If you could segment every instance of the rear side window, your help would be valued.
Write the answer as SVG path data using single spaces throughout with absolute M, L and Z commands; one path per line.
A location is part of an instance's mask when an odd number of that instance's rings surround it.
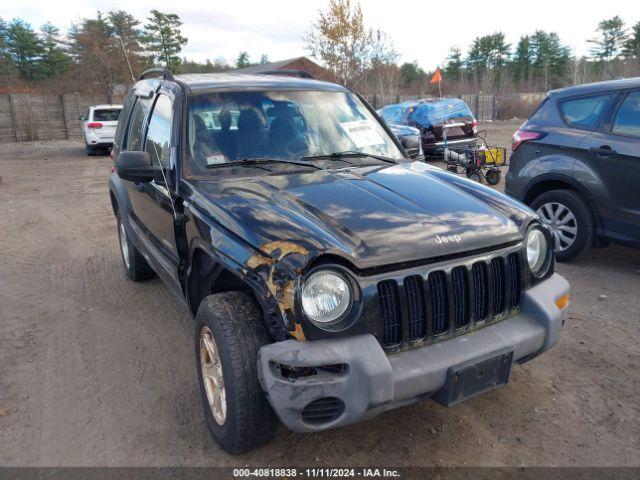
M 149 154 L 152 165 L 159 165 L 169 168 L 172 108 L 171 100 L 165 95 L 160 95 L 157 100 L 150 119 L 147 137 L 145 145 L 145 149 Z
M 118 121 L 119 116 L 121 111 L 118 107 L 118 109 L 98 109 L 94 110 L 93 119 L 95 121 Z
M 625 135 L 640 136 L 640 91 L 636 91 L 628 94 L 617 113 L 613 123 L 612 132 L 619 134 Z
M 143 136 L 146 129 L 146 120 L 151 100 L 143 98 L 138 98 L 132 112 L 131 119 L 129 125 L 126 142 L 126 150 L 135 150 L 133 151 L 141 150 Z
M 603 113 L 617 94 L 603 94 L 592 96 L 572 99 L 564 101 L 560 103 L 560 109 L 564 120 L 569 126 L 582 129 L 592 130 L 596 128 Z
M 117 148 L 121 148 L 122 144 L 124 132 L 127 125 L 127 122 L 136 98 L 132 90 L 127 97 L 124 103 L 121 113 L 121 120 L 119 117 L 114 143 Z

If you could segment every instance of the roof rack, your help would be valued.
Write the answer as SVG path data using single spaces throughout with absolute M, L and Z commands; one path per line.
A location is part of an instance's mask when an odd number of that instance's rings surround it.
M 267 71 L 259 72 L 259 74 L 264 75 L 273 75 L 292 76 L 296 76 L 301 78 L 312 79 L 316 78 L 309 72 L 304 70 L 288 69 L 283 69 L 281 70 L 271 70 Z
M 175 80 L 173 75 L 171 71 L 166 68 L 156 67 L 158 68 L 152 68 L 145 71 L 140 75 L 139 80 L 142 80 L 148 77 L 161 74 L 163 79 L 173 81 Z

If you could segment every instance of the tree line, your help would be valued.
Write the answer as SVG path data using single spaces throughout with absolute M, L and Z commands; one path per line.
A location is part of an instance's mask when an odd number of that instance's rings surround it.
M 640 76 L 640 21 L 628 29 L 619 15 L 599 22 L 592 38 L 586 40 L 590 45 L 590 55 L 579 57 L 566 45 L 561 42 L 558 33 L 540 30 L 521 36 L 515 47 L 508 43 L 504 33 L 498 32 L 476 37 L 465 52 L 458 46 L 452 47 L 442 64 L 443 90 L 447 94 L 480 93 L 539 92 L 568 85 L 611 79 L 621 76 Z M 305 39 L 307 51 L 322 62 L 333 74 L 335 81 L 348 85 L 368 94 L 375 93 L 385 96 L 401 94 L 434 93 L 438 87 L 428 83 L 434 72 L 422 69 L 417 62 L 408 62 L 398 65 L 397 61 L 400 56 L 388 35 L 380 30 L 365 28 L 363 11 L 359 3 L 353 3 L 349 0 L 330 0 L 327 9 L 320 11 Z
M 144 23 L 124 10 L 113 10 L 106 13 L 98 12 L 94 18 L 86 18 L 72 25 L 64 35 L 57 26 L 47 23 L 37 30 L 19 17 L 9 21 L 0 18 L 0 85 L 9 88 L 37 84 L 41 87 L 49 87 L 57 92 L 72 91 L 94 91 L 98 89 L 111 97 L 117 86 L 130 84 L 144 69 L 154 66 L 164 66 L 176 72 L 182 67 L 181 50 L 188 40 L 181 33 L 182 22 L 176 14 L 152 10 Z
M 267 54 L 254 61 L 246 51 L 240 52 L 232 66 L 222 57 L 200 63 L 181 57 L 182 49 L 188 40 L 182 33 L 182 22 L 177 14 L 151 10 L 144 22 L 123 10 L 114 10 L 75 22 L 65 33 L 49 22 L 36 29 L 22 19 L 0 20 L 0 91 L 35 86 L 58 93 L 99 91 L 109 96 L 131 83 L 144 69 L 154 66 L 165 66 L 174 72 L 195 73 L 216 72 L 269 62 Z M 443 92 L 447 94 L 545 91 L 562 86 L 640 74 L 640 21 L 628 28 L 619 16 L 599 22 L 592 38 L 586 40 L 591 47 L 589 55 L 580 57 L 560 41 L 558 33 L 539 30 L 522 36 L 515 45 L 509 44 L 501 31 L 478 37 L 464 51 L 458 46 L 453 46 L 442 63 Z M 428 84 L 433 72 L 424 70 L 417 62 L 398 63 L 400 55 L 389 35 L 379 28 L 367 28 L 360 3 L 350 0 L 329 0 L 327 8 L 320 11 L 303 39 L 306 51 L 330 71 L 334 81 L 355 88 L 365 94 L 379 94 L 382 102 L 399 94 L 434 93 L 435 86 Z

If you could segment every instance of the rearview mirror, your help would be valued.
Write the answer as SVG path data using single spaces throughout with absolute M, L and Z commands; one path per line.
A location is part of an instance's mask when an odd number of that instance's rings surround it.
M 410 156 L 411 158 L 415 158 L 419 157 L 420 149 L 420 137 L 416 135 L 410 135 L 408 136 L 403 136 L 399 138 L 400 142 Z
M 144 151 L 123 151 L 118 155 L 116 163 L 116 169 L 118 176 L 124 180 L 135 182 L 149 182 L 153 180 L 162 180 L 162 174 L 161 167 L 152 165 L 148 153 Z
M 86 120 L 86 117 L 83 115 L 81 115 L 78 117 L 80 121 L 82 121 Z

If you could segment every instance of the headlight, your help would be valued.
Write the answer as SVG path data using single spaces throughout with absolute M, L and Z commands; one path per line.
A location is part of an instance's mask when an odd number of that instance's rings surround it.
M 545 274 L 545 268 L 548 267 L 549 248 L 546 236 L 539 228 L 534 227 L 529 230 L 526 241 L 526 248 L 528 265 L 531 272 L 536 276 L 541 276 Z
M 352 294 L 351 289 L 347 281 L 339 274 L 329 270 L 321 270 L 310 275 L 305 281 L 302 287 L 301 294 L 302 309 L 307 317 L 319 326 L 328 325 L 341 318 L 348 310 L 351 305 L 352 299 Z

